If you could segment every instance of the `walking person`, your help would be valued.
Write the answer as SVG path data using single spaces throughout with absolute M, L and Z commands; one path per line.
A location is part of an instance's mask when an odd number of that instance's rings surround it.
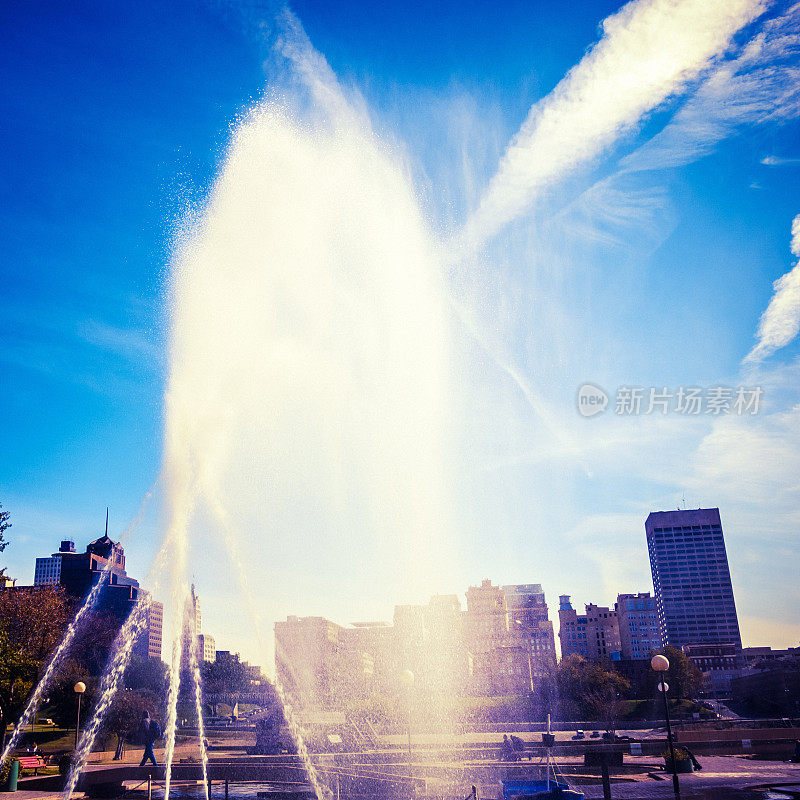
M 145 747 L 143 757 L 140 766 L 144 766 L 149 758 L 154 766 L 158 766 L 153 750 L 154 743 L 161 737 L 162 733 L 159 724 L 155 719 L 151 719 L 148 712 L 144 710 L 141 725 L 141 732 Z

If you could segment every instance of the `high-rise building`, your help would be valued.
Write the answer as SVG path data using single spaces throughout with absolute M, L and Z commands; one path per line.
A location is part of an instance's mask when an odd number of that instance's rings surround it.
M 440 693 L 457 693 L 465 687 L 468 678 L 469 666 L 467 651 L 463 635 L 463 626 L 464 616 L 459 598 L 454 594 L 432 596 L 427 605 L 423 607 L 423 615 L 427 645 L 425 655 L 422 686 L 427 685 Z
M 102 537 L 89 543 L 84 553 L 76 553 L 74 542 L 67 540 L 62 541 L 58 552 L 47 558 L 37 558 L 33 585 L 61 585 L 68 594 L 83 601 L 101 578 L 108 565 L 107 585 L 102 588 L 95 605 L 98 610 L 115 618 L 122 624 L 136 604 L 142 591 L 137 580 L 127 575 L 125 568 L 125 556 L 123 547 L 108 536 L 106 519 L 106 532 Z M 145 628 L 134 646 L 134 652 L 143 657 L 161 657 L 163 605 L 153 600 L 147 614 Z
M 59 551 L 60 559 L 60 570 L 59 581 L 68 593 L 80 598 L 86 597 L 108 566 L 108 585 L 103 589 L 100 600 L 101 606 L 107 607 L 113 603 L 122 609 L 128 601 L 135 600 L 138 595 L 131 590 L 138 589 L 138 581 L 128 576 L 125 570 L 125 561 L 124 548 L 110 538 L 106 532 L 102 537 L 89 543 L 84 553 L 75 553 L 73 542 L 62 542 L 62 548 L 66 545 L 67 549 Z
M 214 637 L 202 633 L 202 620 L 200 600 L 193 583 L 190 589 L 190 593 L 187 599 L 182 634 L 182 660 L 184 665 L 190 665 L 192 637 L 197 641 L 197 658 L 199 662 L 205 661 L 212 662 L 216 661 L 216 649 Z
M 465 634 L 470 651 L 474 654 L 489 651 L 507 637 L 509 631 L 508 616 L 508 608 L 505 594 L 501 587 L 493 585 L 491 580 L 482 580 L 481 586 L 469 587 L 466 593 L 467 611 L 465 618 Z
M 622 660 L 648 660 L 653 652 L 662 646 L 654 598 L 648 593 L 622 594 L 618 595 L 616 606 L 619 630 Z
M 555 661 L 555 648 L 553 628 L 548 616 L 547 604 L 540 584 L 494 586 L 490 580 L 484 580 L 480 586 L 470 587 L 467 592 L 467 610 L 464 615 L 464 640 L 472 663 L 470 684 L 472 691 L 484 694 L 501 694 L 534 691 L 537 682 L 548 674 Z
M 154 658 L 161 659 L 162 651 L 163 607 L 160 602 L 153 601 L 147 606 L 145 628 L 134 646 L 134 653 L 144 659 Z
M 587 627 L 586 625 L 587 639 L 589 646 L 590 658 L 615 661 L 621 659 L 621 645 L 617 611 L 608 607 L 603 607 L 592 604 L 587 604 L 586 609 Z
M 679 647 L 689 644 L 733 644 L 737 649 L 742 646 L 721 522 L 718 508 L 653 512 L 648 516 L 645 525 L 661 639 L 663 643 Z

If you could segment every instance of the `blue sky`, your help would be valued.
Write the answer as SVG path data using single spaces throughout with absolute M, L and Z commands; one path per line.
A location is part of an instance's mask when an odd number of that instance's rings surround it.
M 542 581 L 553 609 L 561 592 L 578 602 L 613 603 L 617 592 L 650 589 L 643 525 L 648 510 L 720 505 L 745 644 L 796 644 L 798 488 L 798 280 L 772 285 L 798 263 L 800 240 L 792 253 L 792 221 L 800 212 L 799 61 L 800 9 L 738 0 L 728 19 L 713 2 L 693 29 L 644 16 L 651 3 L 636 2 L 605 28 L 602 21 L 621 8 L 617 3 L 441 3 L 392 5 L 349 2 L 293 4 L 303 51 L 325 58 L 344 103 L 357 109 L 412 184 L 442 257 L 452 403 L 448 410 L 445 461 L 454 555 L 434 590 L 461 592 L 487 576 L 501 583 Z M 2 14 L 0 226 L 4 312 L 0 321 L 5 456 L 0 463 L 0 500 L 15 522 L 1 563 L 24 582 L 32 578 L 34 557 L 49 554 L 67 534 L 81 546 L 101 532 L 105 505 L 111 506 L 112 533 L 120 533 L 137 513 L 160 468 L 170 319 L 166 301 L 172 238 L 189 210 L 201 207 L 223 166 L 232 129 L 261 97 L 310 102 L 274 45 L 286 33 L 279 6 L 145 2 L 137 4 L 15 3 Z M 753 417 L 579 417 L 574 396 L 585 381 L 615 393 L 617 387 L 764 386 L 764 409 Z M 320 591 L 279 598 L 269 612 L 326 614 L 340 621 L 389 615 L 394 602 L 423 602 L 426 596 L 390 596 L 341 577 Z M 208 628 L 222 645 L 248 650 L 246 632 L 226 629 L 225 606 L 233 597 L 194 562 Z M 126 545 L 132 574 L 146 575 L 165 524 L 160 492 Z M 642 51 L 683 52 L 688 62 L 661 78 L 644 70 L 639 41 L 628 36 L 624 13 L 637 14 L 662 35 Z M 653 84 L 638 103 L 625 104 L 651 76 Z M 680 13 L 697 14 L 697 3 L 674 3 Z

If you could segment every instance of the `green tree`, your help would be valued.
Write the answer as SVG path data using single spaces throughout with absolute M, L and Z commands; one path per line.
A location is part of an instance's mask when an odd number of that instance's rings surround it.
M 101 676 L 104 671 L 114 643 L 121 626 L 119 618 L 114 615 L 99 609 L 94 609 L 86 614 L 71 646 L 71 651 L 82 667 L 92 676 Z
M 667 676 L 667 682 L 670 688 L 669 697 L 683 699 L 690 699 L 695 697 L 702 683 L 702 674 L 695 664 L 678 648 L 669 645 L 657 652 L 659 652 L 666 656 L 670 663 L 670 667 Z M 659 678 L 654 672 L 651 678 L 654 692 Z
M 74 687 L 77 682 L 84 682 L 86 689 L 81 701 L 81 720 L 83 721 L 93 705 L 97 688 L 97 680 L 89 674 L 85 667 L 74 658 L 67 658 L 60 666 L 48 690 L 48 695 L 50 700 L 49 713 L 63 728 L 74 728 L 76 723 L 78 708 L 78 698 L 74 691 Z
M 39 662 L 45 661 L 52 651 L 62 639 L 67 626 L 73 615 L 72 601 L 59 586 L 42 586 L 40 587 L 23 587 L 11 589 L 0 592 L 0 618 L 12 645 L 17 648 L 27 657 Z
M 13 644 L 4 627 L 0 625 L 0 749 L 4 748 L 8 723 L 17 720 L 23 709 L 25 701 L 34 684 L 37 674 L 38 662 L 28 656 Z
M 582 719 L 602 719 L 612 728 L 621 708 L 617 700 L 627 696 L 631 688 L 630 682 L 620 674 L 598 662 L 591 662 L 577 654 L 572 654 L 560 662 L 556 669 L 555 677 L 562 714 L 566 716 L 576 716 Z
M 117 736 L 117 745 L 114 760 L 120 760 L 124 752 L 124 742 L 139 730 L 144 710 L 153 716 L 156 706 L 152 698 L 134 691 L 122 690 L 117 693 L 108 712 L 104 721 L 104 728 Z
M 223 694 L 232 695 L 247 691 L 251 686 L 244 667 L 237 654 L 233 657 L 222 661 L 204 662 L 201 668 L 202 681 L 206 692 L 212 694 Z
M 583 698 L 591 718 L 601 722 L 606 731 L 611 732 L 615 730 L 620 719 L 627 709 L 627 702 L 620 694 L 618 683 L 610 682 L 606 682 L 590 690 Z

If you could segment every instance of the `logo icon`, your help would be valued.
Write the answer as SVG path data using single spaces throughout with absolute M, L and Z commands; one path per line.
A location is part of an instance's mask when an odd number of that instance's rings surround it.
M 587 382 L 579 387 L 577 395 L 577 404 L 579 413 L 586 418 L 594 416 L 605 411 L 609 399 L 607 393 L 601 388 Z

